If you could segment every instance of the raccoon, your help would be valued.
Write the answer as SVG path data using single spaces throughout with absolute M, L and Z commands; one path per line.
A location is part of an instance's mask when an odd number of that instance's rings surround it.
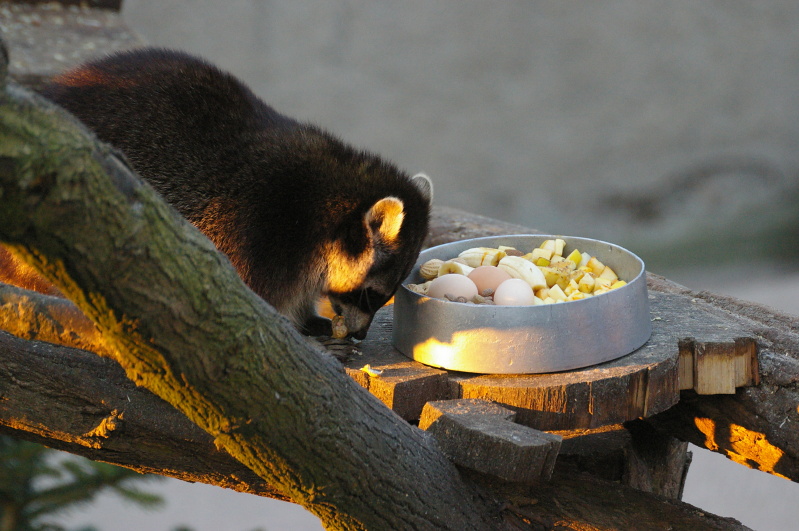
M 41 93 L 73 114 L 102 140 L 122 151 L 133 168 L 191 223 L 201 230 L 229 259 L 247 285 L 307 335 L 330 335 L 331 323 L 316 312 L 318 300 L 325 295 L 354 338 L 363 340 L 377 310 L 391 298 L 402 279 L 408 275 L 427 235 L 433 185 L 423 173 L 412 177 L 374 154 L 354 148 L 316 126 L 286 117 L 262 101 L 242 82 L 205 61 L 179 51 L 147 48 L 112 55 L 58 75 Z

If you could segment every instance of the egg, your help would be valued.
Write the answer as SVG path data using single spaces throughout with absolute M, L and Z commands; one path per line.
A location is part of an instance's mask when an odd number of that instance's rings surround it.
M 464 275 L 456 274 L 446 274 L 431 281 L 427 293 L 429 297 L 444 299 L 446 294 L 454 298 L 464 297 L 468 302 L 478 294 L 477 287 L 474 282 Z
M 503 282 L 512 278 L 506 271 L 494 266 L 479 266 L 469 273 L 468 276 L 476 285 L 479 293 L 483 293 L 486 289 L 495 290 Z
M 529 284 L 523 280 L 519 279 L 510 279 L 501 283 L 496 289 L 494 296 L 494 303 L 497 305 L 535 305 L 535 296 L 533 291 Z

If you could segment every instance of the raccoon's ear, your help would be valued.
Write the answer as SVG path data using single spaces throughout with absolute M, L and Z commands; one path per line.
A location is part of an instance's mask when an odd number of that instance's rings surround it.
M 404 204 L 398 197 L 390 196 L 379 200 L 369 209 L 365 216 L 365 222 L 368 229 L 373 240 L 378 239 L 386 243 L 391 243 L 397 238 L 404 219 Z
M 411 178 L 413 183 L 419 190 L 426 199 L 431 203 L 433 199 L 433 185 L 431 180 L 426 174 L 422 173 L 418 173 Z

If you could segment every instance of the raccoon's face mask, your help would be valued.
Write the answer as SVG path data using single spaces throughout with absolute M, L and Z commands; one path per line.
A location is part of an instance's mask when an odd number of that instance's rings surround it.
M 362 229 L 365 233 L 363 246 L 355 253 L 345 251 L 353 248 L 339 238 L 327 252 L 328 279 L 327 294 L 336 313 L 343 316 L 351 336 L 360 339 L 364 338 L 376 312 L 391 299 L 402 280 L 408 275 L 418 255 L 427 232 L 429 206 L 432 196 L 432 184 L 427 176 L 420 174 L 411 179 L 423 198 L 424 207 L 414 206 L 412 212 L 406 212 L 407 207 L 399 197 L 387 196 L 375 202 L 363 217 Z
M 328 296 L 336 313 L 343 316 L 349 333 L 357 339 L 363 339 L 376 311 L 390 299 L 402 278 L 403 268 L 398 258 L 404 254 L 411 254 L 414 250 L 404 249 L 399 237 L 405 215 L 403 202 L 395 197 L 386 197 L 376 202 L 364 216 L 363 225 L 366 235 L 366 244 L 361 251 L 355 255 L 347 251 L 349 242 L 338 240 L 329 246 L 327 254 Z

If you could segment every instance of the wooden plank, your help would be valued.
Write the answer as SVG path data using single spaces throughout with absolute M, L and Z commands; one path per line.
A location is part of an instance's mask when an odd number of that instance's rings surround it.
M 448 400 L 431 402 L 425 405 L 420 426 L 435 438 L 440 449 L 456 464 L 489 476 L 516 483 L 533 483 L 551 478 L 561 441 L 560 436 L 532 429 L 512 422 L 513 411 L 483 400 Z
M 749 331 L 743 331 L 719 314 L 705 310 L 702 303 L 693 298 L 676 295 L 670 295 L 679 299 L 663 299 L 676 301 L 682 305 L 688 304 L 697 311 L 685 312 L 683 321 L 676 326 L 671 326 L 679 339 L 679 390 L 691 389 L 702 395 L 723 394 L 735 394 L 736 388 L 755 385 L 759 382 L 758 353 L 756 335 Z M 666 294 L 658 294 L 657 297 L 662 297 Z
M 653 332 L 649 342 L 632 354 L 608 363 L 567 372 L 536 375 L 481 375 L 443 371 L 411 361 L 391 346 L 392 310 L 390 306 L 378 312 L 368 338 L 359 345 L 363 355 L 344 364 L 349 374 L 404 418 L 412 421 L 418 419 L 425 401 L 443 399 L 472 398 L 498 402 L 514 410 L 519 424 L 543 430 L 591 429 L 652 416 L 678 403 L 680 389 L 697 387 L 702 392 L 733 392 L 736 387 L 755 384 L 757 380 L 757 352 L 754 334 L 731 326 L 719 315 L 709 312 L 692 298 L 676 294 L 650 292 Z M 385 371 L 380 377 L 371 377 L 359 370 L 366 364 Z
M 418 420 L 425 404 L 430 401 L 450 398 L 447 372 L 411 361 L 391 346 L 392 320 L 392 307 L 388 306 L 378 311 L 367 338 L 357 346 L 361 354 L 354 357 L 344 364 L 345 371 L 358 383 L 404 419 L 410 421 Z M 362 370 L 366 364 L 382 373 L 378 376 L 373 376 Z

